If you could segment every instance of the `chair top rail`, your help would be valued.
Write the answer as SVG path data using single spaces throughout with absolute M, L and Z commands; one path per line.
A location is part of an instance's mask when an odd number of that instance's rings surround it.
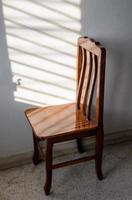
M 101 51 L 106 49 L 98 42 L 91 38 L 84 36 L 86 37 L 80 37 L 78 40 L 78 45 L 83 48 L 92 53 L 93 54 L 97 55 L 95 56 L 100 56 L 101 55 Z

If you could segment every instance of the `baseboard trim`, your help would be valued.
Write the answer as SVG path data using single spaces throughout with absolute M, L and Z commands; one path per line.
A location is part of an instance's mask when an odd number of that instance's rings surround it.
M 0 170 L 3 170 L 28 164 L 32 162 L 32 151 L 28 152 L 27 152 L 20 154 L 0 158 Z M 115 132 L 105 134 L 104 141 L 104 146 L 115 144 L 128 141 L 132 141 L 132 129 L 128 130 L 127 130 Z M 75 139 L 71 141 L 65 142 L 64 143 L 60 143 L 57 145 L 55 145 L 55 151 L 54 156 L 55 158 L 64 156 L 70 154 L 72 151 L 72 153 L 76 153 L 77 151 Z M 93 138 L 88 138 L 83 141 L 84 148 L 87 150 L 93 149 L 93 148 L 95 145 L 95 139 Z M 45 143 L 41 143 L 41 147 L 45 150 Z M 43 158 L 45 157 L 43 154 Z M 45 152 L 44 150 L 43 152 Z

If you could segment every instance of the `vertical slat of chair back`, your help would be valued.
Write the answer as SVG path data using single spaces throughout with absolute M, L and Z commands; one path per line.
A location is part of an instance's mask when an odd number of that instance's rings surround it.
M 96 42 L 93 40 L 85 37 L 81 37 L 78 41 L 78 62 L 77 83 L 77 108 L 82 110 L 83 114 L 86 115 L 89 120 L 90 120 L 91 116 L 91 105 L 92 103 L 96 80 L 97 80 L 97 84 L 96 103 L 96 118 L 98 122 L 102 121 L 103 119 L 102 115 L 103 111 L 103 107 L 104 89 L 104 79 L 105 59 L 105 49 L 99 44 L 101 43 Z
M 87 104 L 88 93 L 89 89 L 91 80 L 92 66 L 92 54 L 88 52 L 85 50 L 86 52 L 86 65 L 85 74 L 83 80 L 82 92 L 80 102 L 82 106 L 82 109 L 85 116 L 87 112 L 87 110 L 86 112 Z
M 82 95 L 84 98 L 85 93 L 83 89 L 85 87 L 86 87 L 86 83 L 84 86 L 84 80 L 86 77 L 86 69 L 87 59 L 86 50 L 81 48 L 82 60 L 81 67 L 80 76 L 78 84 L 77 99 L 77 103 L 79 110 L 80 108 L 80 104 L 82 99 Z M 86 90 L 86 88 L 84 89 Z
M 93 97 L 93 95 L 95 87 L 96 80 L 97 76 L 98 64 L 98 59 L 96 55 L 92 54 L 92 70 L 90 78 L 91 78 L 90 81 L 90 82 L 87 98 L 87 108 L 86 106 L 87 112 L 87 116 L 90 121 L 91 115 L 91 108 Z
M 106 53 L 105 48 L 101 47 L 101 51 L 99 59 L 98 70 L 97 88 L 96 104 L 96 118 L 99 125 L 103 126 L 103 115 L 104 99 L 104 92 L 105 76 L 105 69 L 106 57 Z

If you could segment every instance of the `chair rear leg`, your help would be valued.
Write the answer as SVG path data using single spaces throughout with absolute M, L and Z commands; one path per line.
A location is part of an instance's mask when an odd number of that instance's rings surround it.
M 83 139 L 79 138 L 77 140 L 77 146 L 79 153 L 83 153 L 84 151 L 82 144 L 82 140 Z
M 38 141 L 34 133 L 34 131 L 32 131 L 33 137 L 34 151 L 33 157 L 32 160 L 35 166 L 36 165 L 40 162 L 40 151 Z
M 50 191 L 52 183 L 52 164 L 53 154 L 52 156 L 53 152 L 53 143 L 49 141 L 47 141 L 46 148 L 46 162 L 45 160 L 46 164 L 46 182 L 44 188 L 46 196 L 47 195 L 51 192 Z
M 103 129 L 99 129 L 98 131 L 97 129 L 96 138 L 96 171 L 98 179 L 101 180 L 103 179 L 102 166 L 102 162 L 103 148 L 104 138 L 104 134 Z

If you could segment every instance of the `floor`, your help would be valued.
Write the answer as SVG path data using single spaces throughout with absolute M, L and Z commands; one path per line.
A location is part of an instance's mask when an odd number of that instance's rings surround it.
M 31 164 L 3 171 L 0 172 L 0 200 L 63 200 L 119 200 L 132 200 L 132 141 L 129 142 L 112 145 L 105 147 L 104 152 L 103 166 L 104 176 L 104 180 L 102 181 L 97 180 L 95 172 L 95 165 L 94 161 L 92 161 L 64 168 L 54 170 L 53 177 L 53 183 L 51 193 L 49 196 L 45 196 L 43 189 L 44 179 L 44 162 L 40 163 L 36 168 Z

